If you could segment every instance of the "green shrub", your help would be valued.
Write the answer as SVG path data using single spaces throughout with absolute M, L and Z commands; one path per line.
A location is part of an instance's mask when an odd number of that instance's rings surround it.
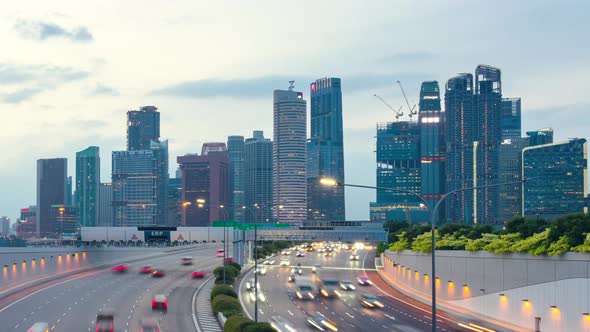
M 509 234 L 505 234 L 498 237 L 485 246 L 484 249 L 485 250 L 492 253 L 504 253 L 511 252 L 511 248 L 516 242 L 521 240 L 520 233 L 511 233 Z
M 238 314 L 242 315 L 243 311 L 239 301 L 235 298 L 227 295 L 221 294 L 213 298 L 211 305 L 213 310 L 216 314 L 221 312 L 227 317 Z
M 570 247 L 569 240 L 570 240 L 566 235 L 562 235 L 558 240 L 550 244 L 550 245 L 548 249 L 548 254 L 554 256 L 561 255 L 569 251 Z
M 407 233 L 404 231 L 397 235 L 398 239 L 396 242 L 391 245 L 389 249 L 393 251 L 400 251 L 411 248 L 407 237 Z
M 254 321 L 251 320 L 245 317 L 238 315 L 234 315 L 229 317 L 226 321 L 224 325 L 224 332 L 239 332 L 243 331 L 244 328 L 249 325 L 254 324 Z
M 217 285 L 215 286 L 214 286 L 211 292 L 210 297 L 212 299 L 221 294 L 227 295 L 235 298 L 239 298 L 237 294 L 234 290 L 232 286 L 228 285 Z
M 228 262 L 227 265 L 232 266 L 238 270 L 238 272 L 241 272 L 241 265 L 235 262 Z
M 230 265 L 226 265 L 225 268 L 226 274 L 226 278 L 231 277 L 236 278 L 240 273 L 240 271 L 236 268 L 235 267 Z M 213 270 L 214 275 L 219 278 L 223 276 L 223 272 L 224 268 L 223 266 L 219 266 Z
M 234 277 L 230 275 L 226 275 L 225 285 L 233 285 L 235 282 L 235 278 L 232 278 Z M 215 285 L 223 285 L 223 275 L 216 277 L 215 281 Z
M 269 323 L 263 322 L 258 322 L 260 323 L 256 323 L 245 326 L 246 327 L 241 330 L 244 332 L 276 332 L 276 331 Z

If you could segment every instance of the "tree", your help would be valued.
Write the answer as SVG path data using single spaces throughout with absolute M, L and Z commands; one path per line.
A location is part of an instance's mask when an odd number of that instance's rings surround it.
M 212 299 L 221 294 L 227 295 L 235 298 L 239 298 L 232 286 L 228 285 L 217 285 L 215 286 L 214 286 L 211 292 L 210 297 Z
M 222 294 L 217 296 L 212 300 L 211 305 L 213 310 L 215 314 L 221 312 L 227 317 L 234 315 L 240 315 L 243 313 L 241 305 L 237 299 L 227 295 Z
M 557 241 L 553 242 L 549 245 L 548 252 L 548 254 L 554 256 L 561 255 L 567 252 L 570 248 L 570 243 L 569 245 L 570 240 L 567 236 L 563 235 Z
M 515 242 L 520 240 L 521 238 L 519 233 L 511 233 L 507 234 L 501 235 L 493 240 L 488 244 L 484 246 L 484 250 L 494 253 L 503 253 L 510 252 L 512 246 Z
M 583 244 L 587 233 L 590 233 L 590 216 L 582 213 L 577 213 L 575 214 L 571 214 L 560 218 L 553 222 L 550 227 L 549 242 L 550 244 L 560 240 L 562 236 L 566 236 L 568 245 L 574 247 Z
M 538 233 L 534 234 L 531 236 L 520 240 L 514 243 L 511 248 L 511 252 L 525 252 L 534 255 L 538 256 L 547 254 L 548 242 L 549 230 L 548 227 L 545 231 Z
M 250 324 L 246 326 L 246 327 L 241 330 L 244 332 L 276 332 L 276 330 L 268 323 L 264 322 L 260 322 L 258 323 Z
M 465 250 L 472 251 L 477 251 L 484 250 L 485 246 L 486 246 L 491 243 L 499 237 L 498 235 L 490 233 L 484 233 L 480 238 L 467 240 L 468 241 L 465 247 Z
M 410 243 L 407 237 L 406 238 L 407 233 L 405 231 L 397 235 L 398 239 L 396 242 L 391 245 L 389 249 L 393 251 L 401 251 L 406 249 L 410 249 Z
M 224 325 L 224 332 L 242 332 L 245 327 L 249 325 L 254 324 L 254 321 L 239 315 L 234 315 L 229 317 L 226 321 Z
M 432 251 L 432 239 L 431 232 L 429 231 L 421 234 L 416 237 L 412 243 L 412 250 L 417 251 L 423 252 L 427 253 Z M 437 243 L 440 239 L 440 236 L 438 235 L 438 231 L 435 231 L 435 240 Z
M 590 233 L 587 233 L 583 244 L 577 246 L 572 248 L 571 247 L 572 251 L 579 252 L 590 252 Z
M 526 218 L 518 216 L 513 218 L 507 222 L 505 229 L 507 233 L 519 233 L 523 239 L 531 236 L 534 234 L 543 232 L 548 226 L 548 223 L 543 219 L 534 219 Z
M 469 239 L 463 235 L 458 238 L 453 234 L 447 233 L 439 240 L 435 243 L 437 249 L 442 250 L 465 250 L 465 247 Z

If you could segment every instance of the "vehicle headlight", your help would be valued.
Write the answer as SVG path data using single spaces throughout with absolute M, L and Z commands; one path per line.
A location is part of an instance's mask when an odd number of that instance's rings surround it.
M 379 307 L 382 308 L 385 306 L 380 302 L 378 301 L 375 301 L 374 304 Z
M 355 290 L 356 289 L 355 286 L 351 285 L 348 287 L 352 290 Z
M 335 290 L 334 289 L 334 294 L 338 295 L 336 296 L 341 296 L 341 293 L 339 291 Z
M 315 297 L 313 293 L 309 292 L 308 291 L 308 296 L 312 299 L 316 298 Z
M 249 295 L 249 297 L 251 301 L 255 301 L 256 300 L 255 295 L 252 291 Z
M 300 299 L 302 299 L 302 296 L 300 292 L 296 292 L 297 297 Z
M 329 296 L 328 292 L 326 290 L 322 289 L 321 291 L 322 295 L 327 296 L 325 297 Z
M 344 290 L 348 289 L 343 285 L 340 285 L 340 288 Z

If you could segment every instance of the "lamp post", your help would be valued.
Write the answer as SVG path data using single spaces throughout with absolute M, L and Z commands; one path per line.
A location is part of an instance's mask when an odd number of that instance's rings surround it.
M 523 179 L 519 181 L 514 181 L 464 188 L 453 190 L 442 195 L 433 208 L 430 205 L 422 195 L 411 191 L 401 189 L 382 187 L 340 183 L 331 178 L 320 178 L 320 184 L 326 186 L 344 186 L 369 189 L 380 190 L 403 193 L 411 195 L 419 199 L 427 210 L 429 212 L 431 228 L 431 247 L 432 273 L 431 277 L 432 299 L 431 305 L 432 307 L 432 331 L 436 332 L 437 328 L 436 311 L 436 290 L 435 257 L 435 225 L 437 212 L 442 202 L 449 196 L 465 191 L 487 188 L 520 183 L 521 184 L 533 179 L 531 178 Z
M 261 207 L 257 203 L 253 205 L 254 211 L 250 208 L 246 206 L 242 206 L 242 209 L 246 210 L 250 210 L 254 217 L 254 254 L 253 252 L 254 258 L 254 283 L 255 301 L 254 306 L 255 304 L 255 311 L 254 315 L 255 319 L 255 322 L 258 322 L 258 270 L 257 237 L 257 228 L 258 214 L 261 210 Z

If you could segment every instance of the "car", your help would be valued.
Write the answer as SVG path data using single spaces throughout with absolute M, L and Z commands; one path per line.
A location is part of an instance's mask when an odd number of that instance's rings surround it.
M 271 265 L 275 264 L 275 260 L 273 259 L 268 259 L 262 262 L 264 263 L 261 264 L 266 265 Z
M 249 290 L 253 289 L 254 288 L 255 280 L 256 279 L 252 278 L 247 282 L 246 283 L 246 289 Z M 260 290 L 260 283 L 258 283 L 258 287 Z
M 307 252 L 313 252 L 315 249 L 313 247 L 309 247 L 305 250 L 307 250 Z
M 350 256 L 350 260 L 353 261 L 358 261 L 360 257 L 359 256 L 358 254 L 353 254 Z
M 302 275 L 303 271 L 301 267 L 299 266 L 295 267 L 293 267 L 291 271 L 291 273 L 295 273 L 299 275 Z
M 216 257 L 224 257 L 225 253 L 225 251 L 223 250 L 216 250 Z
M 204 278 L 205 274 L 205 272 L 203 271 L 194 271 L 193 273 L 192 271 L 191 277 L 194 279 L 199 279 Z
M 260 275 L 266 275 L 267 272 L 266 267 L 262 266 L 258 266 L 256 270 L 256 274 L 257 273 Z
M 321 264 L 314 264 L 312 268 L 312 273 L 318 273 L 321 269 Z
M 151 276 L 154 277 L 161 277 L 165 276 L 165 271 L 160 269 L 155 269 L 151 272 Z
M 326 251 L 324 254 L 325 257 L 329 257 L 333 256 L 333 253 L 329 251 Z
M 377 297 L 371 294 L 369 294 L 365 293 L 360 295 L 359 300 L 362 306 L 368 308 L 382 308 L 384 307 L 383 303 L 379 301 Z
M 49 324 L 44 322 L 38 322 L 34 324 L 26 331 L 29 332 L 49 332 Z
M 276 331 L 281 332 L 293 332 L 298 331 L 291 326 L 293 326 L 290 322 L 283 318 L 279 316 L 273 316 L 270 322 L 270 324 Z
M 344 290 L 351 291 L 355 290 L 356 288 L 351 281 L 345 280 L 343 280 L 339 282 L 339 287 Z
M 152 310 L 163 309 L 161 310 L 167 311 L 167 299 L 165 295 L 161 294 L 156 294 L 158 295 L 154 295 L 152 299 Z
M 290 264 L 290 260 L 288 259 L 282 259 L 279 265 L 282 267 L 287 266 L 287 268 Z
M 257 293 L 259 302 L 265 302 L 266 300 L 266 298 L 264 294 L 260 288 L 260 285 L 258 288 L 258 291 L 253 287 L 249 289 L 249 299 L 253 302 L 255 302 L 256 297 L 256 293 Z
M 283 255 L 288 255 L 287 250 L 284 250 L 280 253 Z
M 97 313 L 95 331 L 98 332 L 113 332 L 114 328 L 114 313 L 115 313 L 114 309 L 107 308 L 109 309 L 103 309 Z
M 364 286 L 368 286 L 372 284 L 372 283 L 366 275 L 362 276 L 358 276 L 357 279 L 358 284 Z
M 231 263 L 234 262 L 233 258 L 231 257 L 227 257 L 223 260 L 227 263 Z
M 291 273 L 288 278 L 288 282 L 295 282 L 296 276 L 296 274 L 292 273 Z
M 193 263 L 192 256 L 186 256 L 181 258 L 181 264 L 184 265 L 192 265 Z
M 112 272 L 121 273 L 125 272 L 129 269 L 129 265 L 118 265 L 112 268 L 111 269 Z
M 312 287 L 308 285 L 301 285 L 297 287 L 296 292 L 295 292 L 298 299 L 303 300 L 311 300 L 315 299 L 315 296 L 313 292 L 314 291 Z
M 149 317 L 151 318 L 145 318 L 141 319 L 140 324 L 140 328 L 139 332 L 161 332 L 161 331 L 157 318 L 153 318 Z
M 310 314 L 307 319 L 308 323 L 309 323 L 317 329 L 321 331 L 325 331 L 325 329 L 327 329 L 333 331 L 338 331 L 337 325 L 334 321 L 330 320 L 323 315 L 323 314 L 319 312 L 315 312 Z
M 296 253 L 296 257 L 303 257 L 305 256 L 305 252 L 303 251 L 299 251 Z
M 143 266 L 139 268 L 139 273 L 145 274 L 150 273 L 153 271 L 153 267 L 149 265 L 145 265 L 147 266 Z
M 320 295 L 327 298 L 338 297 L 342 296 L 340 295 L 342 294 L 338 291 L 339 283 L 337 280 L 327 279 L 326 280 L 322 280 L 320 283 L 319 290 Z

